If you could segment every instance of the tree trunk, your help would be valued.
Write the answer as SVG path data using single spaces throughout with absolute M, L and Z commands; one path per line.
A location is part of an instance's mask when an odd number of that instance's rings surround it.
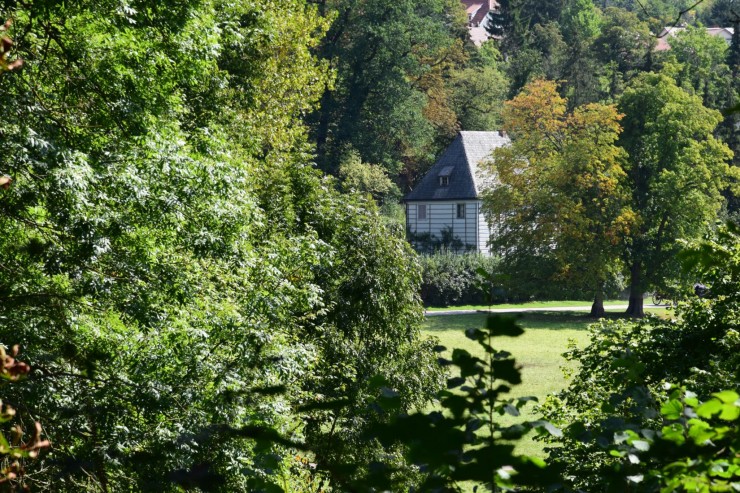
M 643 299 L 643 290 L 641 276 L 641 266 L 639 261 L 634 261 L 631 270 L 631 271 L 629 304 L 626 312 L 629 316 L 640 318 L 644 316 Z
M 604 301 L 603 286 L 604 285 L 600 283 L 595 294 L 593 303 L 591 309 L 590 316 L 596 318 L 601 318 L 605 316 Z

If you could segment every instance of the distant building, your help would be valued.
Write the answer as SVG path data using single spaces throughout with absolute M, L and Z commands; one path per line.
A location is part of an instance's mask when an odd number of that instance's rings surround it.
M 468 26 L 470 38 L 478 47 L 490 37 L 486 29 L 489 12 L 498 8 L 498 3 L 494 0 L 461 0 L 466 10 L 468 18 Z
M 665 51 L 670 50 L 669 37 L 673 37 L 686 28 L 684 27 L 678 27 L 668 26 L 663 29 L 659 35 L 657 44 L 654 51 Z M 728 46 L 731 42 L 734 31 L 733 27 L 715 27 L 711 28 L 706 28 L 707 33 L 713 36 L 721 37 L 727 42 Z
M 413 190 L 404 197 L 408 238 L 412 245 L 419 251 L 428 251 L 434 246 L 442 245 L 452 250 L 462 252 L 466 251 L 484 253 L 489 253 L 488 242 L 491 230 L 481 211 L 481 193 L 487 184 L 479 172 L 479 164 L 489 158 L 494 149 L 509 144 L 510 139 L 500 132 L 465 131 L 460 133 Z
M 468 26 L 473 27 L 485 27 L 485 22 L 489 11 L 498 8 L 498 3 L 494 0 L 461 0 L 463 5 L 465 6 L 468 17 Z

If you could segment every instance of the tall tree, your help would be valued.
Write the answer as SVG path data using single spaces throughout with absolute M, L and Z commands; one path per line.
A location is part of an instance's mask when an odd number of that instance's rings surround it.
M 598 68 L 592 45 L 601 31 L 601 14 L 595 7 L 592 0 L 567 0 L 559 20 L 564 40 L 568 48 L 563 70 L 563 75 L 566 81 L 563 88 L 572 105 L 576 106 L 589 102 L 594 102 L 599 99 L 600 83 L 598 79 Z
M 677 21 L 685 21 L 685 14 L 678 17 L 681 12 L 687 11 L 688 7 L 695 3 L 689 0 L 601 0 L 602 6 L 604 8 L 611 6 L 623 8 L 634 13 L 643 21 L 648 23 L 652 32 L 658 33 L 666 26 L 676 24 Z
M 398 175 L 407 166 L 413 172 L 420 164 L 431 160 L 437 149 L 436 139 L 441 136 L 450 140 L 458 128 L 445 80 L 450 69 L 466 59 L 463 41 L 467 38 L 464 13 L 459 2 L 452 0 L 434 0 L 427 2 L 376 0 L 325 0 L 319 3 L 322 10 L 334 19 L 329 32 L 319 50 L 320 56 L 331 64 L 338 74 L 334 86 L 327 86 L 319 109 L 312 119 L 314 136 L 317 143 L 319 165 L 326 171 L 335 174 L 343 148 L 348 144 L 358 151 L 362 160 L 383 166 L 391 175 Z
M 723 203 L 721 192 L 737 172 L 729 167 L 728 162 L 732 155 L 728 147 L 712 135 L 722 118 L 719 112 L 705 107 L 699 96 L 690 94 L 678 87 L 672 79 L 664 74 L 646 73 L 636 78 L 620 98 L 619 108 L 625 115 L 620 143 L 629 154 L 628 173 L 632 207 L 637 216 L 638 226 L 630 238 L 625 258 L 630 268 L 630 295 L 627 313 L 636 316 L 643 316 L 643 293 L 650 287 L 661 286 L 664 278 L 671 276 L 671 263 L 680 247 L 679 241 L 697 238 L 713 223 Z
M 596 39 L 593 45 L 597 58 L 605 71 L 604 75 L 608 82 L 607 97 L 616 98 L 624 89 L 624 85 L 641 71 L 649 70 L 649 63 L 656 41 L 647 24 L 639 19 L 635 14 L 624 9 L 615 7 L 608 7 L 603 12 L 603 22 L 600 35 Z
M 528 83 L 539 78 L 544 78 L 552 80 L 562 80 L 564 69 L 568 54 L 568 47 L 564 40 L 558 22 L 552 21 L 544 24 L 537 24 L 531 30 L 531 42 L 508 57 L 505 67 L 511 83 L 509 90 L 509 97 L 513 97 Z
M 740 3 L 736 0 L 712 0 L 709 4 L 708 8 L 703 9 L 699 16 L 699 20 L 704 24 L 711 27 L 729 27 L 733 25 L 734 18 L 740 15 Z
M 733 34 L 730 46 L 727 53 L 727 62 L 730 72 L 730 78 L 729 96 L 727 102 L 727 106 L 724 110 L 725 116 L 722 135 L 734 153 L 733 163 L 735 167 L 740 167 L 740 11 L 733 15 Z M 728 198 L 728 212 L 737 220 L 740 213 L 740 196 L 728 190 L 726 194 Z
M 507 56 L 512 55 L 518 50 L 526 46 L 529 41 L 529 32 L 536 25 L 543 25 L 559 19 L 564 1 L 560 0 L 547 0 L 543 1 L 531 0 L 518 1 L 504 0 L 498 2 L 498 9 L 490 11 L 488 19 L 488 31 L 494 36 L 501 39 L 503 53 Z
M 591 314 L 598 317 L 604 315 L 603 296 L 605 282 L 618 270 L 622 241 L 632 227 L 633 216 L 628 206 L 628 194 L 625 187 L 626 175 L 622 168 L 625 154 L 615 143 L 620 133 L 620 116 L 613 105 L 590 104 L 578 107 L 571 114 L 566 110 L 567 101 L 559 95 L 555 82 L 538 80 L 526 86 L 520 94 L 506 105 L 504 114 L 505 128 L 512 138 L 512 145 L 494 151 L 490 171 L 495 173 L 499 184 L 484 196 L 484 210 L 497 229 L 491 239 L 492 247 L 502 253 L 504 263 L 516 261 L 517 256 L 535 251 L 535 255 L 555 258 L 558 266 L 558 276 L 573 279 L 588 286 L 594 298 Z
M 503 70 L 501 55 L 493 41 L 488 41 L 482 45 L 480 49 L 464 67 L 451 72 L 450 85 L 453 91 L 452 98 L 453 107 L 460 125 L 460 129 L 488 131 L 499 129 L 501 124 L 501 108 L 509 90 L 509 82 Z
M 723 38 L 708 34 L 703 26 L 698 27 L 689 27 L 668 39 L 671 49 L 665 52 L 666 63 L 677 63 L 675 79 L 678 85 L 684 89 L 701 97 L 704 106 L 714 109 L 723 109 L 727 105 L 731 83 L 730 70 L 727 64 L 728 47 Z

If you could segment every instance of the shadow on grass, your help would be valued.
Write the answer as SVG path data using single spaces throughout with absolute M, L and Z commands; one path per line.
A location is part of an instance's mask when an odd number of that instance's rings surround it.
M 497 314 L 503 316 L 516 318 L 521 326 L 527 330 L 536 330 L 540 329 L 553 330 L 587 330 L 588 326 L 598 320 L 582 312 L 570 311 L 542 311 L 540 312 L 530 312 Z M 463 330 L 470 328 L 475 328 L 483 326 L 488 314 L 480 312 L 472 314 L 456 314 L 428 317 L 425 321 L 423 329 L 430 331 Z M 627 314 L 608 312 L 604 318 L 609 320 L 630 319 Z

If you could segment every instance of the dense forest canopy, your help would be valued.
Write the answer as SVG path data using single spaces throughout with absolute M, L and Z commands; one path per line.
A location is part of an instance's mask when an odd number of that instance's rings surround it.
M 35 0 L 4 3 L 1 62 L 0 165 L 0 342 L 22 349 L 3 352 L 3 403 L 17 410 L 15 419 L 30 435 L 26 444 L 0 447 L 9 464 L 0 480 L 24 472 L 20 482 L 36 491 L 301 491 L 435 488 L 455 492 L 461 480 L 514 485 L 508 466 L 515 463 L 530 486 L 552 487 L 560 472 L 539 460 L 517 457 L 501 437 L 515 439 L 532 430 L 558 438 L 560 432 L 544 420 L 506 429 L 493 416 L 516 412 L 528 399 L 502 399 L 521 376 L 509 354 L 494 350 L 490 339 L 521 332 L 511 321 L 495 320 L 467 336 L 480 344 L 485 360 L 456 349 L 440 366 L 433 338 L 421 338 L 420 267 L 404 236 L 398 198 L 415 183 L 459 130 L 508 130 L 514 140 L 499 156 L 498 172 L 509 189 L 489 198 L 491 215 L 531 206 L 498 242 L 525 260 L 507 265 L 521 285 L 566 279 L 603 302 L 604 286 L 632 274 L 633 315 L 641 316 L 641 292 L 677 274 L 672 254 L 703 237 L 694 260 L 715 284 L 715 298 L 690 305 L 670 342 L 661 335 L 669 323 L 649 321 L 633 329 L 607 327 L 625 343 L 658 333 L 643 345 L 674 358 L 700 338 L 703 324 L 713 329 L 711 366 L 695 366 L 718 377 L 691 379 L 703 401 L 736 384 L 737 232 L 731 224 L 712 237 L 714 219 L 738 217 L 737 167 L 739 151 L 740 41 L 735 0 L 717 0 L 695 5 L 660 0 L 501 2 L 489 25 L 494 38 L 477 47 L 469 40 L 464 10 L 458 0 L 349 0 L 132 1 L 68 2 Z M 700 408 L 690 394 L 659 392 L 662 383 L 679 384 L 700 357 L 665 373 L 659 362 L 645 368 L 640 390 L 652 399 L 638 411 L 659 413 L 661 399 Z M 547 412 L 562 425 L 584 421 L 601 396 L 579 393 L 585 373 L 559 398 L 571 407 Z M 596 334 L 594 347 L 571 356 L 591 364 L 598 381 L 592 391 L 624 391 L 592 353 L 612 339 Z M 553 458 L 567 474 L 600 445 L 598 440 Z M 613 471 L 624 482 L 617 458 L 604 460 L 598 477 L 579 475 L 567 487 L 598 484 Z M 655 52 L 655 33 L 674 21 L 689 25 L 669 40 L 671 50 Z M 734 22 L 732 44 L 710 37 L 701 25 Z M 620 423 L 658 426 L 620 407 Z M 442 439 L 441 451 L 411 432 Z M 569 428 L 560 442 L 573 446 L 579 433 Z M 427 410 L 435 398 L 450 414 Z

